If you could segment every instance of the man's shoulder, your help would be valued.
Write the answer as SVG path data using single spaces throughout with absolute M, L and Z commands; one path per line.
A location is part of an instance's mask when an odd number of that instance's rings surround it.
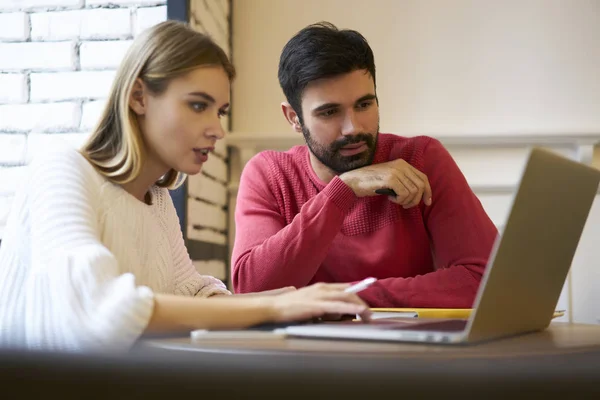
M 308 163 L 307 149 L 303 146 L 296 146 L 286 151 L 268 150 L 261 151 L 252 157 L 244 166 L 240 178 L 240 192 L 242 188 L 253 188 L 254 191 L 279 191 L 283 188 L 289 188 L 292 183 L 297 183 L 305 179 L 306 164 Z
M 424 135 L 406 136 L 390 133 L 380 133 L 379 140 L 382 144 L 393 147 L 398 146 L 411 146 L 417 148 L 425 148 L 433 142 L 440 142 L 432 136 Z
M 254 168 L 258 168 L 269 173 L 286 172 L 290 170 L 294 170 L 302 167 L 304 158 L 307 157 L 307 149 L 305 145 L 297 145 L 285 151 L 271 150 L 264 150 L 259 152 L 250 159 L 248 163 L 250 165 Z
M 443 147 L 443 146 L 439 140 L 433 137 L 425 135 L 411 136 L 403 136 L 395 134 L 385 134 L 381 133 L 379 137 L 380 147 L 384 154 L 384 159 L 390 160 L 400 158 L 402 158 L 409 162 L 418 164 L 422 163 L 423 159 L 431 149 Z

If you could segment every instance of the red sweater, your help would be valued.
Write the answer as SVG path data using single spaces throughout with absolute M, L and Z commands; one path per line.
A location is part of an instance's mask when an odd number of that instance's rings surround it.
M 432 189 L 432 206 L 421 205 L 406 210 L 388 200 L 386 196 L 357 198 L 351 189 L 337 177 L 327 184 L 321 181 L 312 170 L 307 146 L 297 146 L 286 152 L 265 151 L 258 154 L 247 163 L 242 174 L 235 213 L 236 235 L 232 259 L 234 288 L 236 292 L 253 292 L 288 286 L 302 287 L 318 282 L 353 282 L 372 276 L 380 280 L 359 294 L 371 307 L 418 307 L 467 308 L 472 306 L 481 278 L 497 234 L 497 230 L 451 156 L 438 140 L 424 136 L 409 138 L 380 133 L 374 163 L 379 163 L 401 158 L 427 175 Z

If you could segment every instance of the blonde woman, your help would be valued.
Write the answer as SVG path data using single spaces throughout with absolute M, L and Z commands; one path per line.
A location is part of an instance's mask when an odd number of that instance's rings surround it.
M 167 190 L 180 184 L 185 174 L 197 174 L 224 133 L 219 118 L 228 112 L 230 85 L 235 73 L 224 52 L 207 37 L 178 22 L 168 21 L 147 30 L 134 41 L 117 72 L 103 115 L 88 141 L 81 150 L 68 150 L 33 161 L 14 201 L 0 250 L 0 345 L 57 350 L 127 349 L 145 334 L 187 331 L 200 328 L 211 329 L 243 328 L 262 323 L 302 320 L 327 314 L 362 314 L 368 318 L 368 308 L 356 295 L 344 293 L 347 284 L 317 285 L 300 290 L 268 295 L 239 296 L 230 294 L 219 280 L 196 272 L 185 249 L 175 209 Z

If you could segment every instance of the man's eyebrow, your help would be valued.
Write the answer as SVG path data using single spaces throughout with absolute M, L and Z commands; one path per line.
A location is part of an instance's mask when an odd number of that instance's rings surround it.
M 338 107 L 341 105 L 338 103 L 325 103 L 327 104 L 323 104 L 317 107 L 312 110 L 312 113 L 317 113 L 325 110 L 328 109 L 336 107 Z
M 312 113 L 316 113 L 332 108 L 338 107 L 341 105 L 338 103 L 326 103 L 317 107 L 312 110 Z M 371 100 L 376 100 L 377 96 L 373 94 L 368 94 L 361 97 L 355 101 L 355 104 L 359 104 L 359 103 Z
M 376 100 L 377 98 L 377 96 L 373 94 L 367 94 L 358 99 L 355 103 L 356 104 L 367 101 L 372 100 Z
M 194 96 L 202 97 L 206 100 L 212 103 L 215 103 L 215 99 L 212 96 L 205 92 L 192 92 L 188 94 Z

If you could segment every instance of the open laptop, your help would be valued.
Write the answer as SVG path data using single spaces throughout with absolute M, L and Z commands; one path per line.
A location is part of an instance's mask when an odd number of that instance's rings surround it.
M 474 310 L 469 319 L 446 319 L 442 320 L 411 318 L 392 321 L 376 320 L 366 323 L 352 321 L 289 326 L 284 329 L 287 336 L 319 338 L 356 339 L 384 341 L 439 343 L 473 343 L 530 332 L 543 330 L 549 325 L 563 287 L 600 182 L 600 171 L 541 148 L 532 148 L 503 233 L 497 238 L 475 300 Z

